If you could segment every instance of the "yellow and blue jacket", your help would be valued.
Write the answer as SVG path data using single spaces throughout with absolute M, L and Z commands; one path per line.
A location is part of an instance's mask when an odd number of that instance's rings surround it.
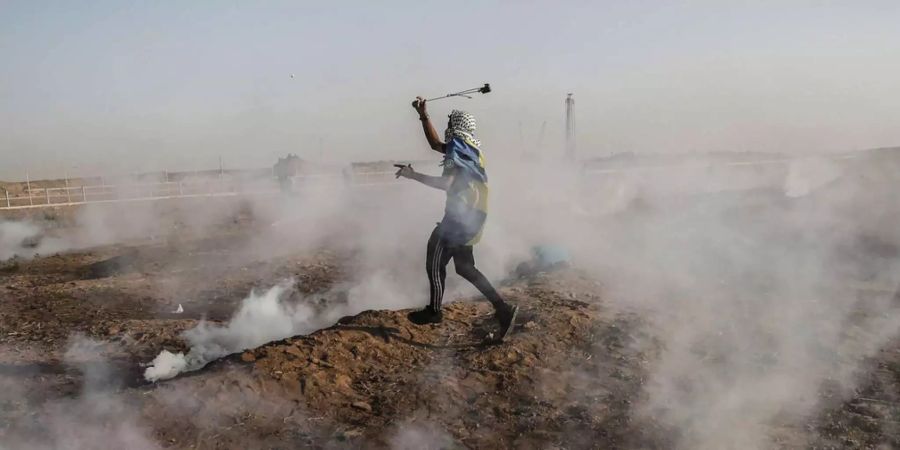
M 488 205 L 488 187 L 483 154 L 472 142 L 459 137 L 455 137 L 445 144 L 443 165 L 444 169 L 443 176 L 453 176 L 453 181 L 448 189 L 444 217 L 439 225 L 440 235 L 450 246 L 472 246 L 480 240 L 487 215 Z

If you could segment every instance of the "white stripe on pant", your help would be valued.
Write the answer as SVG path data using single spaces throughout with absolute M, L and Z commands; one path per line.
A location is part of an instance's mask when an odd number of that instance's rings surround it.
M 444 244 L 443 239 L 438 239 L 432 257 L 432 275 L 434 288 L 436 289 L 434 297 L 436 304 L 432 304 L 432 308 L 436 311 L 440 311 L 442 307 L 442 298 L 444 289 L 440 274 L 440 271 L 443 267 L 441 263 L 441 258 L 444 248 Z

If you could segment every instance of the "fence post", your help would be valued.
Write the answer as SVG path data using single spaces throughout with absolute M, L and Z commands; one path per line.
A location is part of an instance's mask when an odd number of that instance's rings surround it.
M 26 169 L 26 183 L 29 195 L 29 205 L 33 205 L 32 190 L 31 192 L 30 177 L 28 172 Z
M 71 198 L 69 182 L 68 177 L 68 170 L 67 168 L 64 172 L 65 182 L 66 193 L 67 203 L 71 203 Z
M 45 192 L 46 202 L 47 205 L 50 205 L 50 199 L 49 188 L 45 188 Z
M 84 185 L 81 186 L 82 196 L 82 202 L 85 203 L 87 202 L 86 195 L 86 190 Z
M 5 191 L 7 207 L 11 207 L 10 199 L 9 195 L 9 191 L 7 190 Z
M 67 203 L 71 203 L 71 196 L 70 187 L 68 187 L 68 182 L 66 188 L 66 193 Z

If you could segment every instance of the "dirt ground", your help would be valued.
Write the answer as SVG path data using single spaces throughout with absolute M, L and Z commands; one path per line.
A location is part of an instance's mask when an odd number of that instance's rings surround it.
M 0 442 L 9 448 L 93 448 L 97 442 L 128 442 L 166 448 L 455 448 L 506 449 L 671 448 L 679 434 L 637 411 L 647 374 L 664 344 L 655 337 L 641 312 L 607 307 L 604 283 L 574 268 L 507 279 L 500 292 L 523 307 L 513 335 L 506 343 L 494 344 L 488 337 L 495 329 L 488 304 L 466 298 L 448 305 L 443 325 L 415 326 L 405 320 L 405 311 L 367 311 L 309 335 L 296 336 L 224 358 L 199 371 L 153 385 L 142 380 L 143 366 L 161 350 L 184 351 L 187 345 L 179 334 L 202 320 L 226 321 L 252 288 L 265 288 L 291 276 L 305 295 L 328 291 L 347 278 L 347 256 L 325 250 L 264 260 L 229 261 L 222 256 L 250 239 L 238 232 L 178 241 L 116 245 L 4 263 L 0 269 L 0 389 L 17 394 L 0 397 Z M 848 400 L 833 400 L 826 387 L 822 393 L 824 413 L 771 425 L 771 433 L 780 448 L 853 448 L 900 447 L 900 341 L 894 341 L 867 364 L 864 382 Z M 88 337 L 100 343 L 72 363 L 72 336 Z M 117 440 L 104 440 L 106 434 L 116 434 Z

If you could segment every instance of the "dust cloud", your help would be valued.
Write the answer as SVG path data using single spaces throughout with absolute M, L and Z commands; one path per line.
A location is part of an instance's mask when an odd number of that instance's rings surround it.
M 868 359 L 897 334 L 900 316 L 893 294 L 900 280 L 898 206 L 893 195 L 896 158 L 890 151 L 810 158 L 781 155 L 782 162 L 731 166 L 702 155 L 684 155 L 671 169 L 663 166 L 645 170 L 599 170 L 546 158 L 524 158 L 488 141 L 485 146 L 492 193 L 491 210 L 485 235 L 475 254 L 480 268 L 493 280 L 501 280 L 538 245 L 556 245 L 569 249 L 575 267 L 604 282 L 603 306 L 639 312 L 648 322 L 646 331 L 662 344 L 648 374 L 640 402 L 632 410 L 634 420 L 668 429 L 679 448 L 767 448 L 772 442 L 775 424 L 799 423 L 821 410 L 824 398 L 840 398 L 853 392 Z M 147 380 L 165 380 L 202 367 L 218 358 L 288 336 L 308 333 L 366 309 L 395 309 L 425 305 L 428 288 L 421 267 L 427 236 L 441 212 L 442 193 L 403 181 L 373 190 L 309 190 L 282 197 L 244 200 L 240 207 L 228 203 L 202 205 L 179 212 L 179 220 L 164 219 L 151 208 L 142 205 L 126 216 L 114 210 L 85 210 L 78 218 L 76 231 L 51 231 L 57 251 L 133 239 L 165 240 L 174 231 L 201 234 L 230 219 L 239 209 L 249 209 L 255 220 L 255 235 L 225 260 L 249 264 L 295 252 L 331 248 L 351 255 L 346 283 L 327 295 L 339 299 L 317 309 L 289 281 L 249 295 L 226 323 L 204 322 L 183 334 L 191 349 L 185 354 L 162 350 L 144 374 Z M 39 233 L 32 224 L 4 225 L 4 250 Z M 450 276 L 448 298 L 475 294 L 472 288 Z M 418 442 L 424 432 L 406 430 L 398 442 Z M 440 167 L 420 164 L 418 169 L 436 174 Z
M 796 423 L 815 415 L 826 397 L 851 394 L 868 359 L 900 331 L 900 312 L 894 294 L 900 280 L 900 238 L 895 225 L 900 209 L 891 192 L 896 181 L 896 155 L 869 152 L 846 158 L 791 159 L 783 163 L 730 167 L 703 162 L 686 180 L 677 168 L 648 170 L 643 173 L 580 175 L 575 167 L 541 165 L 528 170 L 514 164 L 496 164 L 491 176 L 499 186 L 492 203 L 503 209 L 492 217 L 492 228 L 503 233 L 488 233 L 485 246 L 502 267 L 523 244 L 552 243 L 569 247 L 579 268 L 591 272 L 607 285 L 604 305 L 638 311 L 653 324 L 648 332 L 663 344 L 657 361 L 653 361 L 644 390 L 644 399 L 635 409 L 633 418 L 669 428 L 679 448 L 769 448 L 775 424 Z M 687 162 L 703 157 L 684 155 Z

